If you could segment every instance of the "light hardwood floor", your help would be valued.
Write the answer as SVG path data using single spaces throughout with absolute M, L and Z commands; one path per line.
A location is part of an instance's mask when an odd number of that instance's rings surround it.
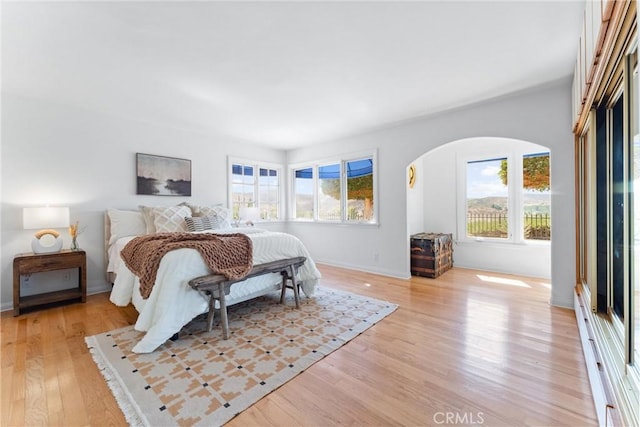
M 597 422 L 573 310 L 549 306 L 549 281 L 455 268 L 437 279 L 417 278 L 402 280 L 321 265 L 323 285 L 383 299 L 400 305 L 397 311 L 249 408 L 231 421 L 229 426 L 270 425 L 373 425 L 596 426 Z M 134 323 L 137 314 L 132 307 L 118 308 L 109 303 L 107 293 L 89 297 L 88 302 L 33 312 L 14 318 L 11 311 L 1 315 L 1 373 L 2 381 L 0 414 L 2 426 L 45 425 L 125 425 L 125 420 L 86 347 L 84 337 Z

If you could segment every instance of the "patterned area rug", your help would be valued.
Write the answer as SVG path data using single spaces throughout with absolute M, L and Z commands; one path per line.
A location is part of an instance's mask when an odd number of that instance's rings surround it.
M 319 287 L 314 298 L 301 297 L 301 308 L 297 311 L 291 295 L 284 306 L 279 303 L 279 294 L 273 294 L 229 307 L 230 338 L 223 341 L 221 327 L 216 324 L 211 332 L 206 332 L 206 318 L 198 317 L 183 329 L 177 341 L 168 341 L 151 354 L 134 354 L 131 349 L 142 335 L 131 326 L 86 338 L 87 344 L 130 425 L 221 425 L 391 313 L 398 307 L 394 304 L 337 290 Z

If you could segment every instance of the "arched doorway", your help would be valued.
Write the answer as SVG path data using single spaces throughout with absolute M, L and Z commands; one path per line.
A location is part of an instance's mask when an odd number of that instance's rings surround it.
M 415 184 L 407 190 L 407 226 L 409 235 L 425 231 L 451 233 L 454 237 L 454 257 L 456 266 L 545 278 L 551 278 L 551 219 L 550 148 L 530 142 L 507 138 L 478 137 L 450 142 L 424 154 L 411 163 L 415 168 Z

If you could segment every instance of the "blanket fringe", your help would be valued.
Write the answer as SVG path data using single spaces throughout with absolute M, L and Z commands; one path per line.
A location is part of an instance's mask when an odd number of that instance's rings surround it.
M 139 407 L 135 404 L 133 399 L 123 386 L 121 385 L 119 377 L 115 373 L 98 347 L 96 339 L 94 336 L 85 337 L 85 341 L 94 361 L 104 378 L 112 393 L 128 424 L 133 427 L 140 427 L 149 425 L 145 420 Z

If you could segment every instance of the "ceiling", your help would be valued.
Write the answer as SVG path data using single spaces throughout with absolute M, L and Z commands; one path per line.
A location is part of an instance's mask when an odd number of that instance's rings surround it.
M 585 1 L 514 1 L 330 2 L 291 1 L 287 2 L 2 2 L 2 91 L 79 107 L 112 115 L 256 143 L 280 149 L 290 149 L 363 132 L 532 87 L 570 76 L 573 72 Z

